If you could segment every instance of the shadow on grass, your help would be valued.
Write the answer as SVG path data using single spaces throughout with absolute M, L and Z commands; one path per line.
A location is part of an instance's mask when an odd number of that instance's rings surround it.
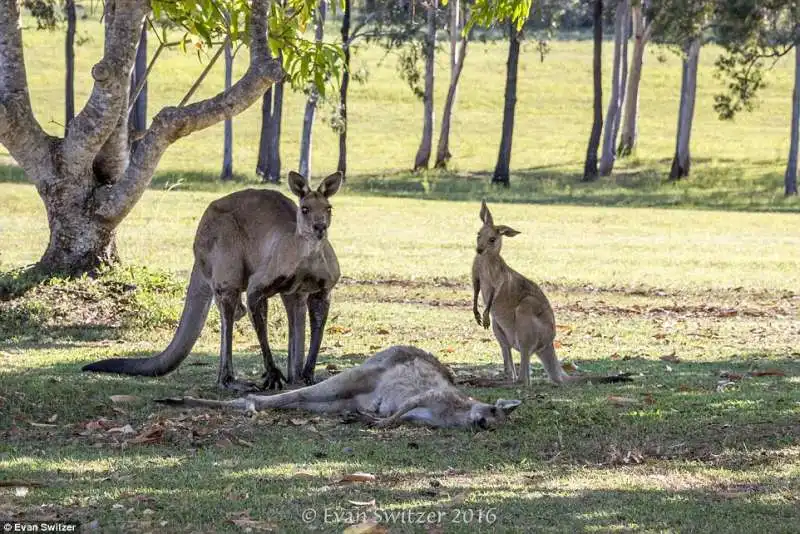
M 618 162 L 614 175 L 589 183 L 582 182 L 578 164 L 539 166 L 513 171 L 510 188 L 491 185 L 491 172 L 430 171 L 419 173 L 402 171 L 379 174 L 353 174 L 348 176 L 345 189 L 360 195 L 438 200 L 477 201 L 484 199 L 495 202 L 592 206 L 686 208 L 744 211 L 800 211 L 800 200 L 783 196 L 783 174 L 779 162 L 767 160 L 758 161 L 700 158 L 693 160 L 692 176 L 676 182 L 667 180 L 670 159 L 642 160 L 632 158 Z M 263 183 L 253 175 L 239 174 L 231 181 L 221 182 L 216 173 L 192 171 L 182 172 L 156 172 L 150 187 L 158 190 L 225 192 L 246 187 L 275 187 Z M 25 183 L 26 179 L 19 168 L 0 164 L 0 182 Z

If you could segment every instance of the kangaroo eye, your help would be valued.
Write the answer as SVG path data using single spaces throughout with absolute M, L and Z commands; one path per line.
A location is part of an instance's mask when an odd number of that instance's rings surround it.
M 491 238 L 490 238 L 489 242 L 492 243 L 494 243 L 496 240 L 497 239 L 493 237 Z
M 304 206 L 301 208 L 301 212 L 304 214 L 308 214 L 309 212 L 309 208 Z
M 332 207 L 327 207 L 327 212 L 330 213 L 332 212 Z

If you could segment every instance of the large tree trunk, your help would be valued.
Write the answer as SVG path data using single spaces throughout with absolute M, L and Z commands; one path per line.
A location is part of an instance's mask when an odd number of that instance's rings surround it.
M 270 143 L 269 150 L 268 171 L 267 176 L 269 181 L 275 183 L 280 182 L 281 172 L 281 163 L 280 148 L 282 124 L 282 110 L 285 81 L 279 81 L 274 86 L 273 92 L 272 115 L 269 130 L 269 137 Z M 282 63 L 282 55 L 278 58 Z
M 702 40 L 699 36 L 690 40 L 684 48 L 685 56 L 682 62 L 681 92 L 676 137 L 676 151 L 673 159 L 669 179 L 677 180 L 689 175 L 691 166 L 690 141 L 697 85 L 697 75 L 699 56 Z
M 424 47 L 425 65 L 424 110 L 423 132 L 421 141 L 415 157 L 414 171 L 428 167 L 432 149 L 434 116 L 434 74 L 436 19 L 436 12 L 438 5 L 438 0 L 431 0 L 428 8 L 427 19 L 427 30 Z
M 618 0 L 615 15 L 615 39 L 613 55 L 613 63 L 611 81 L 611 94 L 607 109 L 603 139 L 602 153 L 599 168 L 600 176 L 607 176 L 611 174 L 616 156 L 616 140 L 615 136 L 622 102 L 622 82 L 623 44 L 627 37 L 627 10 L 628 0 Z
M 301 138 L 300 156 L 298 172 L 309 179 L 311 175 L 311 165 L 312 133 L 316 109 L 319 96 L 318 91 L 315 86 L 311 88 L 306 104 L 303 122 L 303 126 Z M 321 43 L 324 36 L 324 25 L 326 17 L 327 3 L 325 0 L 320 0 L 317 9 L 317 19 L 315 33 L 315 39 L 317 43 Z
M 36 187 L 45 205 L 50 231 L 49 245 L 38 266 L 47 271 L 85 272 L 116 259 L 115 229 L 134 207 L 148 186 L 161 156 L 173 142 L 198 130 L 206 128 L 242 111 L 258 99 L 269 85 L 283 76 L 281 67 L 269 58 L 267 43 L 268 0 L 252 0 L 250 27 L 250 64 L 246 73 L 231 89 L 208 99 L 181 107 L 166 107 L 157 114 L 135 150 L 131 154 L 128 144 L 128 101 L 131 73 L 143 21 L 150 5 L 144 0 L 106 0 L 104 13 L 105 33 L 103 56 L 91 71 L 94 86 L 85 106 L 73 119 L 63 140 L 46 134 L 33 114 L 27 84 L 17 0 L 0 0 L 0 141 Z
M 128 120 L 130 129 L 136 132 L 136 137 L 147 129 L 147 86 L 146 79 L 148 74 L 147 69 L 147 25 L 143 24 L 139 41 L 137 47 L 135 62 L 131 80 L 131 89 L 130 98 L 135 98 Z M 144 84 L 136 96 L 135 92 L 141 80 Z M 131 149 L 134 151 L 139 141 L 133 141 Z
M 615 115 L 613 136 L 614 144 L 612 147 L 616 154 L 616 143 L 619 136 L 619 131 L 621 126 L 623 110 L 626 100 L 626 94 L 628 75 L 628 52 L 629 30 L 631 25 L 630 4 L 630 0 L 626 0 L 626 19 L 624 23 L 624 34 L 621 52 L 621 75 L 619 87 L 620 89 L 619 106 Z
M 588 144 L 583 176 L 583 181 L 595 181 L 598 176 L 598 159 L 597 155 L 603 126 L 602 107 L 602 21 L 603 4 L 601 0 L 595 0 L 593 12 L 593 90 L 594 97 L 593 102 L 593 123 Z
M 229 180 L 233 179 L 233 163 L 232 159 L 233 145 L 233 141 L 232 118 L 227 117 L 224 122 L 223 159 L 221 174 L 221 180 Z M 232 85 L 233 57 L 232 45 L 230 40 L 226 40 L 224 53 L 225 63 L 224 86 L 226 91 L 229 91 Z
M 622 126 L 622 133 L 618 153 L 619 157 L 626 157 L 632 153 L 636 145 L 638 134 L 639 90 L 642 72 L 645 46 L 649 37 L 650 29 L 645 27 L 644 11 L 640 1 L 631 8 L 633 29 L 634 45 L 627 84 Z
M 797 180 L 798 154 L 798 144 L 800 141 L 800 43 L 795 42 L 795 78 L 792 99 L 792 112 L 789 156 L 784 179 L 785 183 L 785 196 L 798 195 Z
M 459 38 L 463 23 L 462 4 L 457 0 L 450 0 L 450 70 L 451 74 L 450 81 L 442 115 L 442 122 L 436 155 L 435 168 L 445 168 L 452 155 L 449 150 L 449 142 L 453 110 L 457 92 L 457 88 L 463 68 L 467 50 L 468 36 L 464 35 Z
M 350 41 L 351 0 L 344 0 L 343 18 L 341 29 L 342 44 L 344 57 L 344 67 L 340 89 L 340 94 L 339 113 L 340 117 L 339 146 L 339 154 L 337 170 L 342 173 L 343 179 L 346 179 L 347 161 L 347 131 L 348 127 L 347 112 L 347 99 L 349 87 L 351 58 Z
M 74 91 L 74 45 L 76 29 L 76 9 L 74 0 L 66 0 L 65 7 L 67 22 L 67 28 L 65 46 L 66 79 L 65 82 L 65 129 L 68 129 L 70 124 L 73 119 L 75 114 Z
M 516 101 L 518 69 L 521 37 L 514 22 L 509 22 L 509 50 L 507 62 L 507 73 L 504 100 L 504 107 L 502 129 L 498 158 L 492 179 L 492 183 L 498 183 L 508 187 L 510 182 L 510 165 Z

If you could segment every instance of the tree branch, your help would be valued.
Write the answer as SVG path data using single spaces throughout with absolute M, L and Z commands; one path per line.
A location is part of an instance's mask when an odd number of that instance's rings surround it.
M 106 5 L 106 37 L 103 58 L 93 67 L 91 73 L 95 81 L 92 93 L 87 103 L 71 124 L 64 143 L 65 162 L 69 172 L 78 174 L 82 168 L 90 166 L 96 156 L 119 123 L 120 108 L 125 106 L 129 89 L 129 77 L 134 60 L 143 20 L 149 8 L 148 0 L 107 0 Z
M 243 111 L 260 98 L 270 85 L 284 78 L 280 62 L 271 58 L 267 44 L 267 22 L 269 0 L 252 0 L 251 6 L 252 12 L 250 26 L 250 62 L 247 71 L 230 89 L 208 99 L 181 107 L 166 107 L 155 116 L 150 127 L 133 154 L 124 176 L 117 184 L 100 188 L 95 197 L 98 207 L 96 212 L 98 216 L 112 222 L 122 220 L 134 206 L 149 184 L 158 162 L 167 148 L 178 139 L 232 117 Z
M 40 178 L 38 170 L 44 164 L 51 164 L 47 154 L 52 139 L 43 130 L 33 115 L 27 84 L 27 78 L 24 64 L 22 38 L 19 23 L 19 13 L 16 0 L 0 0 L 0 141 L 19 164 L 34 183 L 38 183 Z

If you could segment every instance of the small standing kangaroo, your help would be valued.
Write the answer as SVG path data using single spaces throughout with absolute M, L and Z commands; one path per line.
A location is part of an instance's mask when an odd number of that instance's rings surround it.
M 477 323 L 487 329 L 491 325 L 501 350 L 506 378 L 514 382 L 519 380 L 526 386 L 530 386 L 530 360 L 533 353 L 537 354 L 550 380 L 557 385 L 566 382 L 613 382 L 630 381 L 628 375 L 622 374 L 608 377 L 588 376 L 570 376 L 564 372 L 556 355 L 554 344 L 556 329 L 555 316 L 549 301 L 539 286 L 510 267 L 501 256 L 502 236 L 512 237 L 521 233 L 505 225 L 495 225 L 491 214 L 484 200 L 480 210 L 480 218 L 483 224 L 478 233 L 476 252 L 472 267 L 473 295 L 473 313 Z M 518 378 L 511 353 L 512 347 L 520 352 L 520 370 Z M 479 292 L 483 295 L 484 311 L 482 315 L 478 311 Z
M 220 401 L 187 397 L 157 400 L 156 402 L 172 405 L 212 407 L 251 411 L 267 409 L 298 409 L 321 413 L 355 414 L 373 426 L 384 428 L 403 422 L 411 422 L 438 428 L 456 427 L 480 429 L 489 429 L 504 423 L 510 413 L 520 405 L 522 401 L 498 399 L 494 404 L 483 403 L 468 396 L 455 387 L 453 373 L 431 354 L 413 346 L 392 346 L 372 356 L 360 365 L 346 370 L 315 385 L 273 395 L 252 395 L 228 401 Z
M 105 372 L 146 376 L 162 376 L 177 368 L 190 352 L 202 330 L 213 298 L 220 312 L 221 324 L 220 360 L 217 381 L 220 388 L 242 391 L 259 390 L 256 384 L 235 379 L 232 361 L 232 339 L 234 322 L 248 313 L 241 301 L 241 293 L 246 290 L 248 310 L 261 347 L 265 368 L 263 389 L 281 388 L 287 380 L 274 363 L 267 337 L 267 298 L 280 294 L 287 312 L 289 325 L 288 382 L 313 382 L 314 370 L 330 305 L 330 293 L 340 276 L 339 263 L 327 237 L 332 210 L 329 200 L 340 188 L 343 174 L 337 172 L 324 179 L 315 191 L 311 190 L 305 177 L 290 171 L 288 179 L 290 189 L 299 198 L 299 206 L 278 191 L 251 189 L 235 192 L 212 202 L 205 211 L 198 225 L 193 248 L 195 259 L 178 328 L 168 348 L 152 358 L 107 359 L 84 366 L 83 371 Z M 311 336 L 308 356 L 303 366 L 305 343 L 305 313 L 309 313 Z

